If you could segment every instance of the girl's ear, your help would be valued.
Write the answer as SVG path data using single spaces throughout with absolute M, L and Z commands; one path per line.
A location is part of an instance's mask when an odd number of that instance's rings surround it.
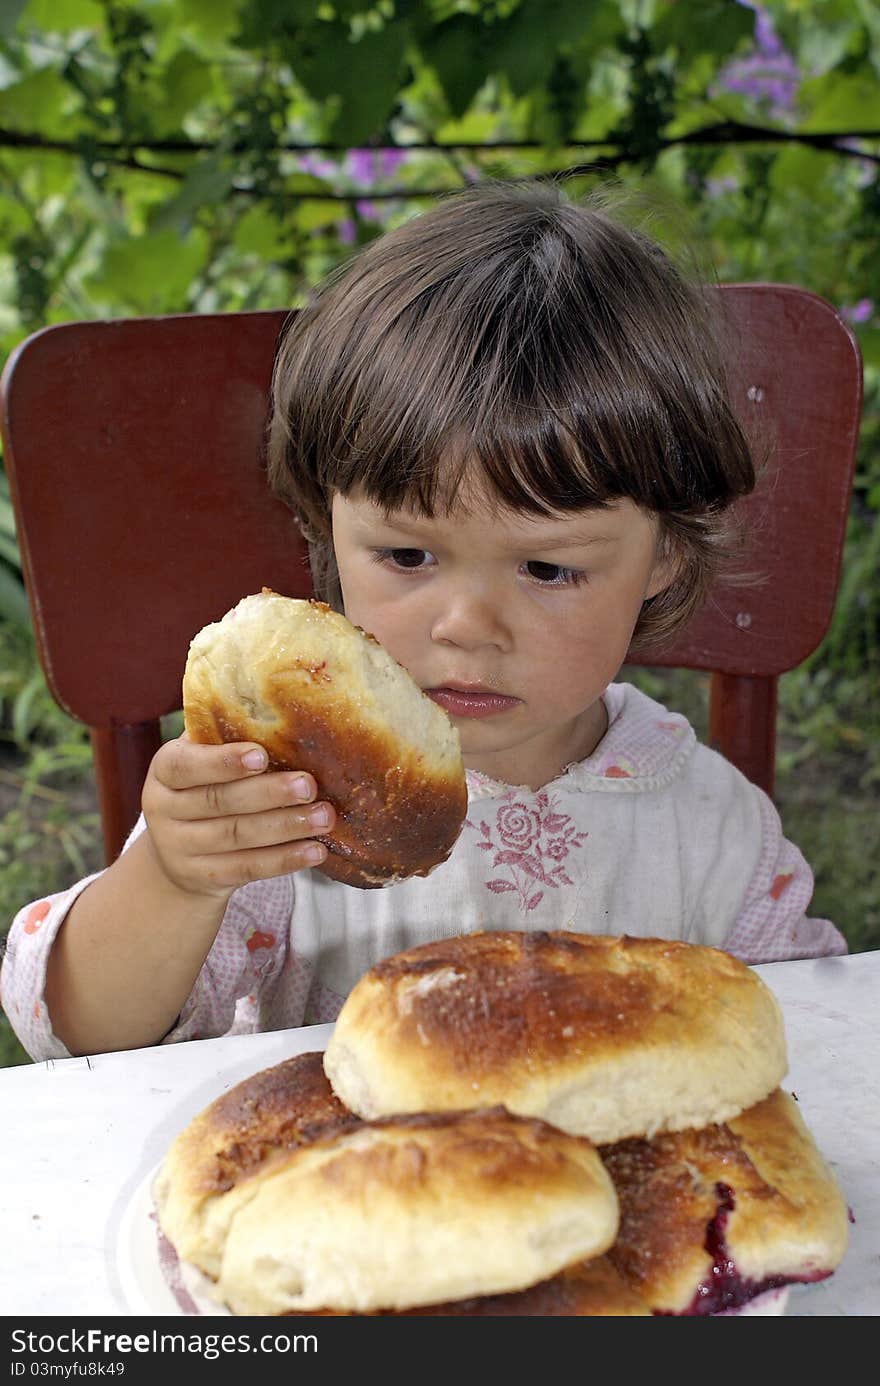
M 658 595 L 669 587 L 680 576 L 684 563 L 683 556 L 671 539 L 669 535 L 661 535 L 658 545 L 656 558 L 650 574 L 644 598 L 646 600 Z

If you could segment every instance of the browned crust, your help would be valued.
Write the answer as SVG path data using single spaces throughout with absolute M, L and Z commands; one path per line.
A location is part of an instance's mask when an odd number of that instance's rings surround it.
M 357 1123 L 357 1140 L 336 1139 L 346 1131 L 329 1130 L 318 1135 L 312 1148 L 326 1150 L 328 1157 L 322 1168 L 322 1181 L 328 1185 L 328 1196 L 359 1198 L 366 1186 L 393 1190 L 403 1204 L 411 1193 L 418 1195 L 428 1178 L 436 1185 L 454 1190 L 457 1198 L 474 1197 L 476 1206 L 488 1188 L 494 1195 L 505 1188 L 526 1207 L 532 1200 L 535 1181 L 545 1191 L 556 1184 L 562 1191 L 575 1183 L 582 1192 L 585 1170 L 600 1189 L 607 1181 L 592 1143 L 583 1137 L 570 1135 L 539 1119 L 516 1116 L 501 1106 L 429 1113 L 400 1114 Z
M 745 1281 L 808 1279 L 829 1275 L 841 1259 L 847 1235 L 843 1200 L 790 1096 L 779 1089 L 729 1123 L 655 1136 L 652 1140 L 630 1139 L 599 1148 L 621 1205 L 618 1238 L 608 1256 L 626 1280 L 656 1311 L 681 1313 L 711 1272 L 713 1257 L 707 1246 L 708 1225 L 719 1215 L 725 1253 Z
M 175 1163 L 189 1186 L 192 1196 L 201 1198 L 223 1193 L 267 1163 L 298 1147 L 351 1130 L 363 1124 L 334 1094 L 323 1071 L 323 1053 L 310 1051 L 252 1075 L 209 1104 L 180 1134 L 174 1144 Z
M 417 763 L 402 764 L 392 735 L 382 736 L 354 726 L 343 710 L 335 722 L 332 704 L 320 711 L 292 699 L 283 687 L 273 695 L 283 721 L 274 729 L 243 716 L 231 716 L 218 699 L 188 707 L 185 729 L 195 741 L 214 744 L 253 740 L 266 747 L 270 770 L 301 769 L 315 776 L 321 798 L 332 804 L 338 816 L 333 833 L 319 838 L 331 853 L 319 869 L 327 876 L 368 889 L 397 878 L 426 874 L 449 855 L 459 834 L 466 810 L 467 796 L 465 783 L 426 774 Z
M 544 1066 L 576 1068 L 645 1042 L 691 1043 L 695 1033 L 709 1031 L 714 998 L 721 992 L 752 995 L 762 984 L 747 968 L 720 950 L 667 940 L 577 934 L 505 931 L 454 937 L 415 947 L 376 964 L 361 982 L 363 1024 L 379 1003 L 393 1030 L 393 1044 L 420 1055 L 430 1046 L 433 1062 L 469 1081 L 509 1073 L 522 1064 L 533 1074 Z M 444 970 L 460 973 L 460 985 L 413 988 L 412 982 Z
M 719 1201 L 716 1185 L 720 1174 L 740 1192 L 756 1174 L 726 1125 L 712 1125 L 701 1130 L 662 1134 L 650 1140 L 631 1139 L 600 1148 L 600 1153 L 615 1186 L 620 1204 L 620 1223 L 617 1240 L 607 1255 L 629 1284 L 654 1308 L 676 1312 L 689 1303 L 711 1266 L 711 1257 L 705 1247 L 708 1224 L 718 1211 Z
M 396 1311 L 388 1310 L 360 1316 L 463 1316 L 467 1317 L 590 1316 L 651 1316 L 650 1308 L 623 1279 L 606 1255 L 577 1263 L 555 1276 L 520 1292 L 471 1298 Z M 332 1310 L 319 1310 L 285 1316 L 343 1316 Z
M 753 1196 L 742 1198 L 731 1214 L 726 1240 L 737 1263 L 750 1272 L 768 1274 L 775 1268 L 769 1260 L 774 1244 L 787 1243 L 789 1260 L 799 1245 L 804 1248 L 799 1269 L 804 1276 L 824 1275 L 836 1268 L 843 1256 L 848 1238 L 848 1214 L 846 1203 L 799 1110 L 795 1098 L 779 1088 L 766 1098 L 728 1122 L 731 1132 L 740 1142 L 763 1185 L 773 1190 L 772 1198 Z
M 318 869 L 327 876 L 362 888 L 378 887 L 396 879 L 424 875 L 448 857 L 462 828 L 468 802 L 463 767 L 455 775 L 432 769 L 428 754 L 403 752 L 390 727 L 386 734 L 357 720 L 357 691 L 343 686 L 322 663 L 303 663 L 290 656 L 281 669 L 265 678 L 262 697 L 273 712 L 273 721 L 249 716 L 245 708 L 231 708 L 200 675 L 184 677 L 184 723 L 188 735 L 196 742 L 210 744 L 254 740 L 268 751 L 270 770 L 297 769 L 314 775 L 320 797 L 332 804 L 338 817 L 332 833 L 320 838 L 330 853 Z M 379 643 L 358 627 L 351 627 L 361 638 Z M 312 601 L 312 609 L 329 611 L 325 604 Z

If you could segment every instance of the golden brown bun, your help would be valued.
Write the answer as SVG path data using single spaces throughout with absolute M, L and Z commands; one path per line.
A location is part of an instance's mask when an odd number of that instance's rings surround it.
M 283 1158 L 289 1150 L 328 1134 L 362 1125 L 331 1091 L 323 1070 L 321 1052 L 305 1053 L 247 1078 L 202 1110 L 173 1140 L 152 1187 L 161 1228 L 181 1259 L 190 1261 L 210 1276 L 217 1276 L 228 1221 L 238 1201 L 233 1192 L 259 1171 Z
M 777 1086 L 787 1068 L 783 1023 L 776 998 L 753 971 L 724 952 L 704 946 L 653 939 L 507 931 L 455 937 L 407 950 L 375 965 L 359 980 L 344 1003 L 325 1052 L 325 1068 L 333 1088 L 348 1107 L 367 1119 L 393 1111 L 441 1110 L 498 1103 L 599 1143 L 723 1121 L 752 1105 Z
M 614 1240 L 618 1218 L 615 1192 L 594 1147 L 587 1141 L 497 1109 L 388 1118 L 297 1149 L 248 1178 L 246 1192 L 229 1223 L 216 1294 L 235 1314 L 266 1315 L 325 1309 L 348 1312 L 395 1309 L 526 1289 L 580 1260 L 604 1253 Z
M 802 1280 L 834 1270 L 842 1260 L 848 1240 L 848 1210 L 832 1172 L 821 1155 L 793 1097 L 779 1089 L 768 1098 L 727 1123 L 760 1176 L 777 1194 L 771 1211 L 759 1200 L 743 1199 L 730 1217 L 726 1236 L 731 1252 L 741 1273 L 755 1280 L 782 1273 Z
M 271 769 L 302 769 L 315 776 L 320 796 L 334 805 L 338 816 L 332 834 L 322 838 L 330 853 L 319 868 L 325 875 L 362 888 L 381 886 L 413 875 L 423 876 L 448 857 L 462 827 L 468 799 L 458 733 L 444 710 L 432 701 L 378 642 L 322 602 L 286 598 L 266 589 L 243 599 L 218 622 L 204 627 L 192 640 L 183 679 L 184 726 L 196 742 L 256 741 L 268 751 Z
M 627 1283 L 605 1255 L 577 1263 L 555 1276 L 519 1292 L 465 1299 L 395 1311 L 385 1310 L 374 1311 L 377 1316 L 447 1316 L 468 1317 L 509 1316 L 652 1316 L 647 1304 Z M 311 1310 L 310 1315 L 335 1315 L 337 1311 Z
M 600 1152 L 618 1191 L 621 1208 L 620 1232 L 609 1257 L 634 1289 L 659 1313 L 709 1313 L 737 1304 L 766 1284 L 818 1279 L 832 1272 L 843 1258 L 847 1240 L 847 1214 L 844 1201 L 791 1097 L 780 1089 L 728 1123 L 602 1147 Z

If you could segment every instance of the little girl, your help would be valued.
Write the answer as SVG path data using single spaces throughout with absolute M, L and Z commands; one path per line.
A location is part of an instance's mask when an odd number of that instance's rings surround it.
M 574 205 L 555 189 L 486 184 L 451 198 L 372 244 L 332 278 L 289 326 L 276 362 L 269 453 L 271 483 L 299 517 L 309 544 L 316 593 L 374 635 L 453 719 L 460 733 L 469 787 L 468 818 L 450 858 L 427 877 L 361 892 L 316 872 L 335 813 L 310 774 L 270 771 L 258 745 L 201 746 L 181 736 L 155 755 L 143 792 L 143 814 L 118 860 L 107 870 L 20 912 L 12 925 L 2 974 L 4 1007 L 25 1048 L 38 1059 L 332 1020 L 361 972 L 388 954 L 438 937 L 487 929 L 569 930 L 682 939 L 723 947 L 749 963 L 846 952 L 846 943 L 830 922 L 805 918 L 813 876 L 766 795 L 697 739 L 687 721 L 615 678 L 633 643 L 655 642 L 680 627 L 703 598 L 723 558 L 728 507 L 755 484 L 749 448 L 728 401 L 713 320 L 718 300 L 686 282 L 656 245 L 594 204 Z

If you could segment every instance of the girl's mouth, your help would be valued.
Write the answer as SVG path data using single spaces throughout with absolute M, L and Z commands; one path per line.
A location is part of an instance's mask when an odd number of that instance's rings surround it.
M 425 690 L 426 695 L 447 711 L 452 717 L 471 718 L 482 718 L 497 715 L 511 710 L 521 703 L 519 699 L 481 688 L 464 689 L 445 686 Z

